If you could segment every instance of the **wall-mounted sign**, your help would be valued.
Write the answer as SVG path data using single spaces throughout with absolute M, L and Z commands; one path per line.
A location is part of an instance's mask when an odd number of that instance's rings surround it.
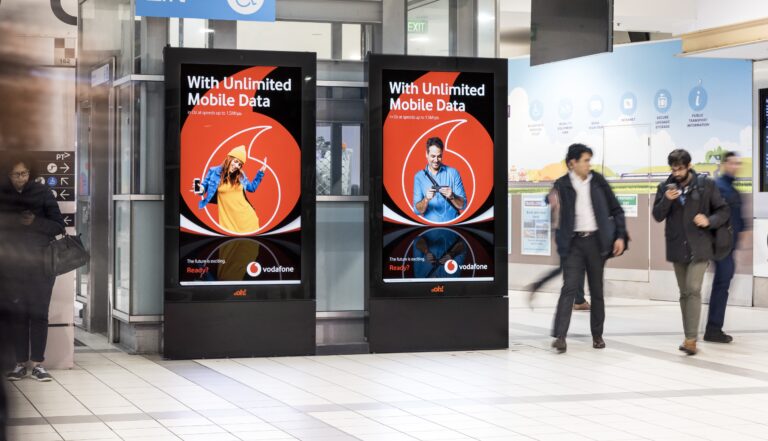
M 428 31 L 428 21 L 425 19 L 412 19 L 407 22 L 408 27 L 407 32 L 410 34 L 426 34 Z
M 228 20 L 265 21 L 275 21 L 275 6 L 276 0 L 136 0 L 136 16 L 190 18 Z
M 621 194 L 616 196 L 625 214 L 625 217 L 631 217 L 635 218 L 638 217 L 638 194 L 630 195 L 621 195 Z

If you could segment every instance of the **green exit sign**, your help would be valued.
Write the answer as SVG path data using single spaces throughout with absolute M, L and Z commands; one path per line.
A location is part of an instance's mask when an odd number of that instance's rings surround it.
M 421 34 L 428 32 L 428 23 L 426 19 L 415 19 L 411 20 L 408 20 L 408 33 L 412 33 Z

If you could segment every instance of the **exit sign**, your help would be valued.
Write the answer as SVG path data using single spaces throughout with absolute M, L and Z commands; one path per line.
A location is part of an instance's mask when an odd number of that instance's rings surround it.
M 408 33 L 422 34 L 428 32 L 428 23 L 426 19 L 415 19 L 413 20 L 408 20 L 407 25 L 408 23 Z

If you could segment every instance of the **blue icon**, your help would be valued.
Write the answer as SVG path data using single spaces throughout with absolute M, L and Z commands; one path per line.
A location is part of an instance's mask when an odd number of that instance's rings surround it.
M 689 94 L 689 105 L 692 110 L 698 112 L 703 110 L 707 106 L 708 100 L 708 95 L 706 90 L 701 85 L 701 79 L 696 87 L 692 88 Z
M 636 113 L 637 107 L 637 100 L 636 95 L 630 92 L 626 92 L 621 98 L 620 107 L 623 114 L 627 116 L 630 116 Z
M 55 177 L 49 177 L 47 181 L 47 184 L 49 187 L 53 187 L 57 186 L 58 182 L 57 178 Z
M 592 117 L 597 118 L 601 116 L 604 110 L 604 102 L 602 98 L 598 95 L 594 95 L 589 101 L 588 106 L 588 110 Z
M 662 89 L 657 91 L 654 99 L 654 105 L 656 109 L 659 113 L 667 113 L 671 107 L 672 101 L 671 93 L 667 89 Z
M 543 110 L 543 105 L 539 100 L 534 100 L 530 105 L 529 112 L 531 119 L 535 121 L 539 121 L 543 116 L 544 108 Z
M 565 98 L 560 100 L 559 107 L 558 112 L 559 110 L 559 115 L 561 119 L 566 120 L 572 116 L 573 112 L 573 105 L 571 99 Z

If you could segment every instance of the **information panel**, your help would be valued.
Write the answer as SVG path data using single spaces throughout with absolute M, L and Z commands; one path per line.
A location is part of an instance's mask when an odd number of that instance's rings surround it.
M 372 291 L 371 296 L 500 295 L 496 291 L 461 286 L 482 283 L 493 285 L 503 280 L 506 294 L 506 250 L 507 246 L 505 172 L 507 139 L 505 106 L 506 88 L 506 64 L 497 60 L 370 55 L 369 75 L 371 111 L 372 187 L 374 208 L 381 215 L 373 218 L 372 235 L 378 242 L 372 246 L 373 275 L 383 286 Z

